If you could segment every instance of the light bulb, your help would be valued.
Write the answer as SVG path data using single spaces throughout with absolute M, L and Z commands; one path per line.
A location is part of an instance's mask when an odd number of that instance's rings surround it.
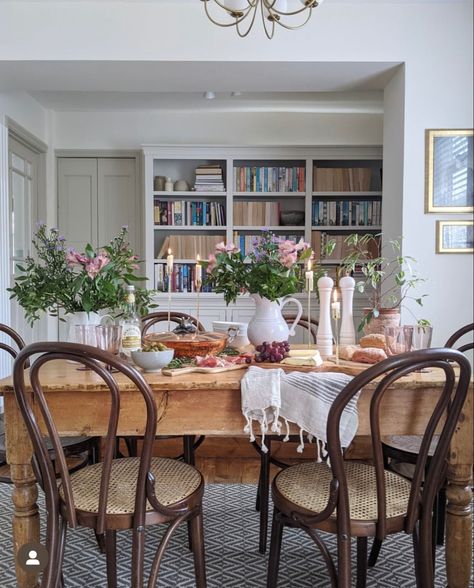
M 249 6 L 248 1 L 246 0 L 224 0 L 224 6 L 228 9 L 235 12 L 240 12 L 246 10 Z
M 273 3 L 272 0 L 267 0 L 267 4 L 269 5 L 271 9 L 280 12 L 287 12 L 288 10 L 288 5 L 287 0 L 275 0 Z

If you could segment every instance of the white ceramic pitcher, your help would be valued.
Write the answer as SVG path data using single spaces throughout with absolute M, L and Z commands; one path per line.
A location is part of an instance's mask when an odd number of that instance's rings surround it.
M 256 307 L 255 313 L 249 323 L 248 330 L 248 336 L 252 344 L 256 346 L 264 342 L 281 341 L 288 340 L 288 336 L 295 336 L 295 328 L 301 318 L 302 312 L 302 305 L 296 298 L 290 297 L 279 298 L 278 301 L 273 301 L 256 294 L 250 295 L 254 299 Z M 298 309 L 296 318 L 290 328 L 281 314 L 284 306 L 291 302 L 295 303 Z

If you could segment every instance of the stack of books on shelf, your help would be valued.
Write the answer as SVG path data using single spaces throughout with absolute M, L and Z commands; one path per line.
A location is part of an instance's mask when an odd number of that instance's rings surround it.
M 352 253 L 354 250 L 353 246 L 347 243 L 348 235 L 335 235 L 320 231 L 312 231 L 311 236 L 311 245 L 314 252 L 314 256 L 316 260 L 333 261 L 337 263 L 343 258 Z M 374 259 L 380 256 L 380 237 L 375 237 L 373 241 L 369 241 L 366 247 L 368 251 L 367 259 Z M 335 246 L 331 255 L 324 255 L 324 249 L 329 241 L 335 241 Z
M 313 190 L 321 192 L 328 191 L 337 192 L 360 191 L 358 192 L 370 191 L 372 173 L 372 169 L 367 167 L 347 168 L 328 168 L 315 166 L 313 169 Z
M 243 255 L 247 255 L 253 252 L 256 245 L 261 237 L 260 235 L 244 235 L 234 231 L 233 241 L 236 246 L 240 249 Z M 301 234 L 299 235 L 278 235 L 279 239 L 286 240 L 299 241 L 301 238 Z
M 195 182 L 195 190 L 199 192 L 225 192 L 225 187 L 223 177 L 223 172 L 220 164 L 205 164 L 198 166 L 195 170 L 196 177 Z
M 306 188 L 305 183 L 305 167 L 272 167 L 260 166 L 256 167 L 248 166 L 241 167 L 234 167 L 234 191 L 239 192 L 305 192 Z
M 223 204 L 217 202 L 201 201 L 192 202 L 190 201 L 165 201 L 155 200 L 154 207 L 154 219 L 155 225 L 176 226 L 226 226 L 226 221 L 225 208 Z
M 176 293 L 181 293 L 186 292 L 190 293 L 195 292 L 195 264 L 186 263 L 186 264 L 177 263 L 173 265 L 173 270 L 170 277 L 171 281 L 171 292 Z M 155 289 L 161 292 L 168 292 L 168 276 L 166 263 L 155 263 Z M 212 292 L 212 286 L 204 283 L 201 288 L 201 292 Z
M 175 259 L 195 259 L 198 254 L 204 259 L 211 253 L 214 253 L 216 245 L 225 240 L 225 234 L 220 235 L 169 235 L 164 240 L 161 248 L 157 255 L 157 259 L 165 259 L 170 248 Z
M 366 226 L 381 225 L 381 201 L 351 201 L 347 200 L 341 201 L 314 200 L 312 204 L 312 225 Z
M 233 211 L 234 215 L 233 221 L 235 226 L 279 226 L 280 222 L 280 207 L 279 203 L 271 202 L 243 202 L 239 201 L 234 203 Z

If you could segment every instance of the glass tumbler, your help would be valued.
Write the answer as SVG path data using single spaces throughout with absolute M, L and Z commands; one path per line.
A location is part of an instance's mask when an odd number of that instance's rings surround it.
M 76 324 L 74 327 L 74 341 L 79 344 L 97 347 L 96 325 L 92 325 Z M 91 369 L 83 365 L 76 370 L 83 371 L 87 371 Z
M 412 351 L 413 331 L 413 326 L 387 326 L 383 328 L 386 341 L 386 348 L 388 356 L 396 355 L 407 352 Z
M 96 329 L 97 342 L 97 346 L 101 349 L 115 355 L 119 354 L 122 336 L 122 326 L 114 325 L 98 325 L 94 328 Z M 107 369 L 112 369 L 109 365 Z
M 413 328 L 413 334 L 412 349 L 415 350 L 427 349 L 430 348 L 433 330 L 432 326 L 425 326 L 415 325 Z

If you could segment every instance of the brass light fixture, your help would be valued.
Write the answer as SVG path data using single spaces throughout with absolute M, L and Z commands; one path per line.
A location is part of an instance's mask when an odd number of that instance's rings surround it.
M 288 0 L 201 0 L 204 4 L 206 14 L 211 22 L 221 27 L 228 27 L 235 26 L 237 32 L 240 37 L 246 37 L 252 28 L 258 11 L 260 11 L 265 33 L 270 40 L 273 36 L 277 25 L 290 30 L 300 28 L 308 22 L 312 14 L 312 10 L 321 4 L 323 0 L 298 0 L 302 6 L 290 11 L 288 7 Z M 224 21 L 218 21 L 211 13 L 219 11 L 224 15 Z

